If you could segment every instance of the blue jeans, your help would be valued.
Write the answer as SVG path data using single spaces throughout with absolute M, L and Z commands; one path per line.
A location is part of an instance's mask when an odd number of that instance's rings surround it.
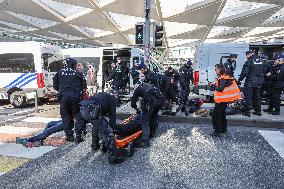
M 33 142 L 45 140 L 46 138 L 52 134 L 62 131 L 64 131 L 64 127 L 63 126 L 62 121 L 52 121 L 50 122 L 49 122 L 43 132 L 37 135 L 27 139 L 28 142 Z

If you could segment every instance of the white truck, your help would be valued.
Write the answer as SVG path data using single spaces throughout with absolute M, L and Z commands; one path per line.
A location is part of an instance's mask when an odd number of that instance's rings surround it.
M 0 80 L 1 78 L 0 87 L 0 100 L 6 99 L 9 100 L 12 105 L 16 107 L 21 107 L 33 100 L 36 92 L 37 92 L 39 98 L 43 100 L 50 98 L 52 96 L 56 95 L 56 91 L 53 90 L 52 83 L 53 85 L 52 79 L 54 75 L 59 69 L 63 68 L 63 53 L 60 47 L 37 42 L 0 42 Z
M 214 70 L 214 65 L 217 64 L 226 62 L 230 54 L 237 54 L 238 56 L 236 63 L 236 69 L 234 75 L 237 80 L 241 72 L 243 66 L 246 60 L 245 57 L 245 52 L 249 50 L 249 44 L 243 43 L 205 43 L 197 45 L 196 52 L 194 60 L 194 79 L 195 77 L 194 83 L 195 85 L 193 89 L 193 92 L 198 94 L 203 95 L 208 97 L 213 96 L 213 91 L 210 91 L 210 87 L 208 85 L 209 82 L 215 82 L 216 78 L 216 74 Z

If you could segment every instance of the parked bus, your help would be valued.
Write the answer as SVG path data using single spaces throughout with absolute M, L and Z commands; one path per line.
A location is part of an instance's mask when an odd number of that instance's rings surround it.
M 40 100 L 45 100 L 57 94 L 52 87 L 52 79 L 54 75 L 58 70 L 63 68 L 63 53 L 61 47 L 46 44 L 39 42 L 0 42 L 0 76 L 1 80 L 0 85 L 0 99 L 8 99 L 12 105 L 16 107 L 22 107 L 34 99 L 35 93 L 36 91 Z

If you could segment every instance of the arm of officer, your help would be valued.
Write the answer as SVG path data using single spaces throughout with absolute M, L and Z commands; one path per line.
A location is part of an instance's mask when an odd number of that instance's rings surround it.
M 220 79 L 218 82 L 218 86 L 215 86 L 215 91 L 222 92 L 225 88 L 227 85 L 227 80 L 223 79 Z
M 238 80 L 239 82 L 243 80 L 245 78 L 246 78 L 249 72 L 249 64 L 247 60 L 242 69 L 242 71 L 240 75 Z
M 134 90 L 133 95 L 131 98 L 131 107 L 135 109 L 137 108 L 136 102 L 137 103 L 139 97 L 138 94 L 139 87 L 138 87 Z
M 59 83 L 58 72 L 54 75 L 53 80 L 53 88 L 57 91 L 59 91 Z

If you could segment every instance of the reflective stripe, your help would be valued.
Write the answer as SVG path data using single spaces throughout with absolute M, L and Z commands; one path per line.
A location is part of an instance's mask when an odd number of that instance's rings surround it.
M 229 86 L 231 87 L 226 87 L 224 90 L 224 92 L 232 91 L 240 88 L 237 86 Z
M 240 93 L 235 93 L 237 94 L 225 95 L 219 96 L 215 96 L 215 99 L 220 99 L 229 98 L 233 97 L 240 96 Z

